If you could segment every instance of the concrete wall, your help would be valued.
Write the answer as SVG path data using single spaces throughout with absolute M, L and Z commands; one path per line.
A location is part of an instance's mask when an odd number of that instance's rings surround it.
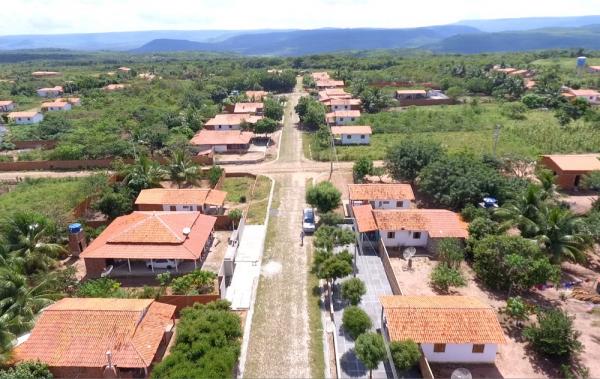
M 483 353 L 472 353 L 473 344 L 446 344 L 445 352 L 441 353 L 437 353 L 433 352 L 434 344 L 421 344 L 421 348 L 428 361 L 433 362 L 473 363 L 491 363 L 495 362 L 497 350 L 497 344 L 486 344 Z
M 390 258 L 385 247 L 380 240 L 378 244 L 379 255 L 380 255 L 385 272 L 393 294 L 396 295 L 403 295 L 390 261 Z
M 425 231 L 420 231 L 421 234 L 420 238 L 414 238 L 414 233 L 419 231 L 410 231 L 406 230 L 394 231 L 386 231 L 381 231 L 381 237 L 386 247 L 411 246 L 418 247 L 422 247 L 427 246 L 428 240 L 428 233 Z M 388 239 L 388 232 L 394 232 L 394 237 Z
M 355 121 L 356 121 L 357 118 L 355 117 L 335 117 L 335 125 L 341 126 L 342 125 L 347 125 Z
M 374 201 L 371 201 L 370 203 L 374 209 L 391 209 L 410 208 L 411 204 L 412 203 L 408 200 L 402 200 L 401 202 L 401 206 L 397 205 L 398 200 L 378 200 Z
M 86 274 L 85 279 L 99 278 L 103 271 L 106 266 L 106 260 L 102 258 L 84 258 L 84 262 L 86 270 Z
M 12 119 L 12 120 L 15 124 L 22 125 L 31 124 L 35 124 L 40 122 L 43 121 L 43 116 L 40 112 L 33 117 L 17 117 Z
M 367 135 L 351 134 L 342 134 L 341 139 L 341 144 L 344 145 L 366 144 L 370 144 L 370 135 L 366 134 Z

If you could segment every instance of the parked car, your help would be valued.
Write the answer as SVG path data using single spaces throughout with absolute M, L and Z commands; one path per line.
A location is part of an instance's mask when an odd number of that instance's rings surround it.
M 316 228 L 315 223 L 315 217 L 314 210 L 311 208 L 305 208 L 303 211 L 303 222 L 302 226 L 305 233 L 314 233 Z
M 146 263 L 147 268 L 152 269 L 152 265 L 155 269 L 172 269 L 176 268 L 176 260 L 170 259 L 155 259 L 153 260 L 147 260 Z

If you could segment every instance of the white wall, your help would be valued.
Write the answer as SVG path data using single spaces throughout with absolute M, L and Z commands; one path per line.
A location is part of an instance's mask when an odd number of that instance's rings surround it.
M 67 103 L 64 107 L 56 107 L 52 106 L 47 108 L 47 111 L 60 111 L 64 110 L 65 111 L 70 110 L 72 109 L 71 104 Z
M 214 145 L 214 152 L 227 152 L 227 145 Z
M 216 125 L 215 128 L 215 130 L 240 130 L 240 125 Z
M 400 207 L 397 206 L 397 200 L 375 200 L 377 201 L 372 201 L 370 202 L 373 208 L 376 209 L 393 209 L 406 208 L 410 208 L 411 202 L 408 200 L 401 200 L 402 203 Z
M 25 117 L 21 117 L 15 118 L 12 120 L 17 124 L 21 125 L 28 124 L 35 124 L 40 122 L 43 121 L 43 116 L 40 112 L 40 114 L 37 114 L 33 117 L 29 118 Z
M 365 135 L 355 134 L 342 134 L 341 139 L 342 137 L 341 142 L 343 145 L 350 144 L 369 144 L 370 142 L 370 135 L 366 134 Z M 362 139 L 361 136 L 365 136 Z
M 350 110 L 351 108 L 351 106 L 349 105 L 336 105 L 332 106 L 332 111 L 345 110 Z
M 352 122 L 356 121 L 356 117 L 335 117 L 335 124 L 339 126 L 340 125 L 346 125 L 351 123 Z
M 54 91 L 46 91 L 38 90 L 37 93 L 39 96 L 44 97 L 55 97 L 61 94 L 61 93 L 62 92 L 53 90 Z
M 426 246 L 428 241 L 428 233 L 425 231 L 421 231 L 421 236 L 417 239 L 413 238 L 413 231 L 402 230 L 398 231 L 394 231 L 382 230 L 381 235 L 382 240 L 386 247 L 410 246 L 421 247 Z M 394 232 L 395 234 L 393 238 L 388 238 L 388 232 Z
M 189 206 L 193 207 L 191 208 L 184 208 L 187 206 L 183 205 L 175 205 L 176 209 L 175 211 L 198 211 L 202 212 L 203 210 L 201 206 L 195 205 L 190 204 Z M 173 205 L 163 205 L 163 211 L 171 211 L 171 206 Z
M 426 358 L 431 362 L 442 362 L 465 363 L 494 363 L 496 356 L 497 348 L 497 344 L 486 344 L 483 353 L 473 353 L 472 350 L 473 344 L 446 344 L 445 352 L 441 353 L 437 353 L 433 352 L 433 344 L 421 344 L 421 347 Z
M 15 106 L 15 104 L 13 103 L 8 105 L 2 106 L 0 106 L 0 111 L 2 111 L 6 112 L 14 110 Z

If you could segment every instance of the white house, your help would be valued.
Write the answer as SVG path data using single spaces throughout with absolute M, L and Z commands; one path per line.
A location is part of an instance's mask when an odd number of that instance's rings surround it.
M 262 116 L 258 116 L 247 113 L 237 113 L 233 114 L 219 114 L 205 123 L 205 129 L 212 130 L 222 131 L 233 130 L 241 130 L 241 123 L 246 122 L 252 124 L 263 118 Z
M 356 206 L 370 204 L 373 209 L 396 209 L 411 208 L 415 199 L 414 193 L 410 184 L 396 183 L 377 183 L 373 184 L 348 184 L 349 202 L 350 206 Z
M 12 112 L 8 114 L 8 119 L 16 124 L 22 125 L 27 124 L 36 124 L 44 120 L 43 114 L 39 112 L 35 111 L 26 111 L 22 112 Z
M 360 99 L 348 98 L 350 99 L 340 98 L 331 98 L 330 100 L 324 101 L 324 105 L 328 107 L 331 112 L 345 110 L 359 110 L 361 103 Z
M 498 349 L 498 345 L 506 343 L 506 339 L 497 318 L 496 311 L 490 306 L 473 297 L 463 296 L 381 296 L 380 301 L 382 308 L 381 314 L 384 338 L 387 342 L 411 340 L 419 344 L 425 357 L 429 362 L 450 363 L 494 363 Z
M 361 114 L 359 110 L 346 110 L 344 111 L 337 111 L 331 112 L 326 114 L 326 121 L 328 125 L 346 125 L 356 121 L 360 118 Z
M 42 111 L 50 112 L 51 111 L 67 111 L 72 109 L 72 105 L 68 102 L 60 101 L 56 100 L 58 101 L 49 102 L 45 102 L 41 104 L 41 107 Z
M 331 132 L 334 137 L 335 143 L 343 145 L 368 145 L 370 142 L 370 137 L 372 133 L 370 126 L 331 126 Z
M 236 103 L 234 107 L 234 112 L 232 113 L 239 114 L 243 114 L 262 115 L 264 110 L 264 106 L 262 102 L 249 102 L 247 103 Z
M 9 100 L 5 100 L 7 101 L 0 101 L 0 112 L 9 112 L 15 109 L 15 105 L 16 106 L 14 102 Z
M 61 95 L 64 91 L 62 86 L 54 86 L 56 87 L 45 88 L 41 88 L 37 90 L 37 92 L 38 96 L 43 97 L 56 97 Z
M 572 96 L 583 99 L 587 100 L 589 103 L 594 104 L 600 104 L 600 92 L 596 91 L 597 90 L 585 89 L 581 89 L 577 90 L 573 89 L 569 89 L 568 92 Z
M 223 213 L 223 207 L 227 193 L 223 191 L 212 189 L 202 189 L 198 188 L 188 189 L 175 189 L 154 188 L 142 190 L 136 199 L 135 204 L 136 211 L 199 211 L 205 214 L 217 215 Z

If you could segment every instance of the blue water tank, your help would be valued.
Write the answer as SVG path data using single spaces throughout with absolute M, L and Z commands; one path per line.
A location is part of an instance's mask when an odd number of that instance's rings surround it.
M 577 58 L 577 66 L 578 68 L 582 68 L 586 67 L 587 63 L 587 58 L 584 56 L 582 56 Z
M 495 207 L 497 203 L 497 199 L 492 197 L 484 197 L 483 201 L 484 203 L 485 208 L 490 208 Z
M 82 229 L 82 225 L 79 223 L 72 223 L 71 225 L 70 223 L 68 227 L 69 233 L 74 234 L 79 233 Z

